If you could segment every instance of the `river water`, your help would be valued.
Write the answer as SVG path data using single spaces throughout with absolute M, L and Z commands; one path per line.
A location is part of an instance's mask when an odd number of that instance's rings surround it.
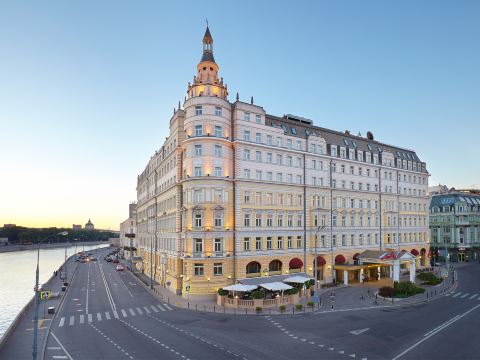
M 34 295 L 35 275 L 37 250 L 26 250 L 24 251 L 19 251 L 0 253 L 0 339 L 16 316 Z M 65 254 L 65 247 L 61 248 L 47 249 L 40 249 L 39 283 L 42 284 L 47 281 L 56 269 L 64 262 Z M 102 245 L 78 246 L 79 247 L 72 246 L 67 248 L 67 256 L 73 255 L 75 251 L 90 250 L 107 246 L 103 244 Z

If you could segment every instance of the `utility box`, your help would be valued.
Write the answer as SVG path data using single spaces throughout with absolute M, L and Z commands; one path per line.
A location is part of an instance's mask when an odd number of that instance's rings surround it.
M 66 286 L 62 286 L 61 290 L 64 292 L 66 291 L 67 287 Z
M 48 307 L 48 314 L 54 314 L 55 312 L 55 307 L 51 306 L 52 307 Z

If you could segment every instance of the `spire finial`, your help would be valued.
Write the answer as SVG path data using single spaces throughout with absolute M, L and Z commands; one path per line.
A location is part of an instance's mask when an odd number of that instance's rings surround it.
M 254 100 L 252 95 L 251 98 L 251 104 L 254 104 Z
M 178 102 L 178 109 L 179 111 L 181 106 L 180 105 L 180 99 Z
M 206 18 L 206 26 L 208 27 L 209 26 L 208 22 L 208 18 Z
M 236 100 L 239 101 L 239 94 L 237 91 L 236 96 Z

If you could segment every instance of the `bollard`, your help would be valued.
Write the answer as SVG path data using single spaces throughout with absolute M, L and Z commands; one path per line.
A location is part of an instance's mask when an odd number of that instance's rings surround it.
M 428 300 L 428 292 L 426 292 L 426 297 Z
M 187 307 L 189 310 L 189 302 L 187 302 Z
M 331 310 L 335 309 L 334 308 L 333 302 L 331 305 Z
M 197 304 L 195 304 L 195 311 L 198 311 Z
M 248 308 L 245 308 L 245 313 L 247 316 L 248 312 Z
M 216 312 L 215 305 L 213 307 L 213 312 L 215 313 Z

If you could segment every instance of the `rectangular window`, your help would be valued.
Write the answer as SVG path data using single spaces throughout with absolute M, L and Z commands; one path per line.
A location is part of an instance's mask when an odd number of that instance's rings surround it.
M 273 181 L 273 173 L 271 172 L 267 172 L 267 181 Z
M 214 129 L 215 133 L 215 136 L 218 137 L 223 137 L 223 133 L 222 128 L 221 126 L 216 125 Z
M 256 122 L 257 124 L 261 124 L 261 115 L 257 114 L 256 115 Z
M 222 116 L 222 108 L 219 106 L 215 106 L 215 115 L 218 116 Z
M 267 163 L 272 164 L 272 153 L 267 153 Z
M 256 133 L 255 141 L 258 143 L 261 143 L 261 133 Z
M 292 140 L 291 139 L 287 139 L 287 147 L 288 149 L 292 149 Z
M 251 217 L 251 215 L 249 214 L 244 214 L 244 226 L 246 227 L 250 227 L 251 221 L 250 223 Z
M 214 263 L 214 267 L 213 268 L 214 272 L 214 276 L 221 276 L 223 273 L 223 268 L 222 263 Z
M 202 105 L 196 105 L 195 108 L 195 115 L 202 115 L 203 112 Z
M 246 141 L 250 141 L 250 131 L 244 131 L 244 133 L 243 140 Z
M 248 149 L 244 149 L 243 152 L 243 159 L 246 160 L 250 160 L 250 150 Z
M 257 251 L 261 250 L 261 237 L 256 237 L 255 242 L 255 248 Z
M 267 135 L 267 145 L 272 145 L 272 137 L 271 135 Z
M 297 248 L 302 248 L 302 238 L 301 236 L 297 236 Z
M 251 238 L 248 237 L 244 238 L 244 251 L 250 251 L 250 239 Z
M 278 227 L 282 227 L 283 225 L 283 214 L 278 214 L 277 217 L 277 225 Z
M 267 214 L 267 224 L 266 222 L 267 227 L 272 227 L 273 225 L 273 214 L 269 213 L 271 214 Z
M 262 160 L 262 155 L 261 151 L 256 151 L 255 156 L 255 158 L 257 162 L 261 162 Z
M 245 191 L 244 194 L 244 203 L 248 204 L 249 202 L 250 204 L 250 193 L 249 191 Z
M 222 157 L 222 149 L 221 145 L 215 145 L 215 157 Z
M 256 227 L 261 227 L 262 225 L 262 215 L 261 213 L 257 213 L 255 216 L 255 223 Z
M 250 179 L 250 169 L 244 169 L 244 178 L 246 179 Z
M 199 264 L 195 263 L 194 266 L 194 272 L 195 276 L 203 276 L 204 274 L 204 266 L 203 264 Z
M 287 245 L 288 249 L 292 249 L 293 247 L 293 243 L 292 238 L 293 237 L 289 236 L 287 238 Z
M 203 126 L 201 125 L 195 125 L 195 136 L 202 136 L 203 134 Z
M 260 181 L 261 179 L 262 181 L 262 171 L 260 170 L 256 170 L 256 180 Z
M 202 145 L 195 145 L 195 156 L 198 157 L 202 155 Z
M 221 167 L 215 167 L 214 172 L 214 176 L 219 177 L 223 176 L 222 175 L 222 171 Z
M 283 237 L 278 237 L 277 240 L 277 249 L 283 249 Z
M 215 238 L 214 241 L 214 249 L 216 253 L 221 253 L 223 250 L 222 241 L 224 239 L 220 238 Z
M 194 169 L 195 173 L 195 176 L 202 176 L 202 171 L 201 167 L 196 166 Z
M 246 121 L 250 121 L 250 112 L 244 112 L 244 120 Z
M 267 237 L 267 243 L 266 241 L 267 249 L 267 250 L 271 250 L 272 248 L 272 237 Z
M 196 253 L 200 253 L 203 252 L 203 239 L 199 238 L 195 238 L 194 241 L 195 247 L 195 251 Z

